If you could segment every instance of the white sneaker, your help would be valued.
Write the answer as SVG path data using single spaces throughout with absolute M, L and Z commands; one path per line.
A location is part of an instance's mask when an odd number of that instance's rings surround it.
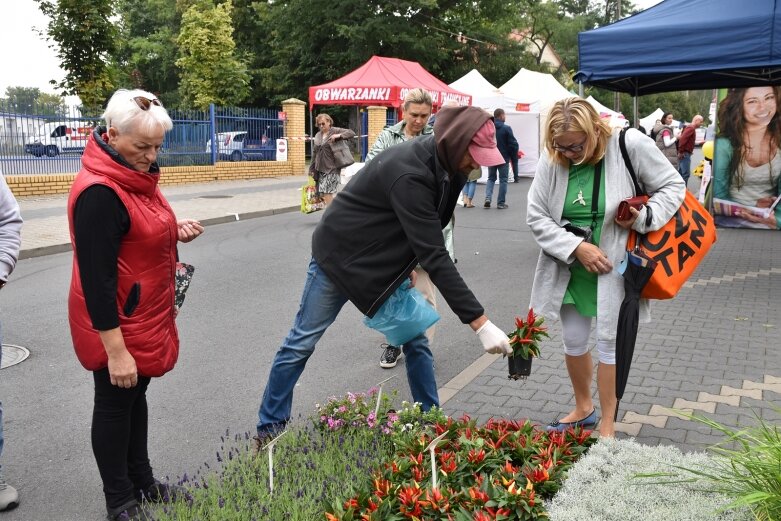
M 11 510 L 19 505 L 18 494 L 17 490 L 13 487 L 5 483 L 6 482 L 0 478 L 0 511 Z

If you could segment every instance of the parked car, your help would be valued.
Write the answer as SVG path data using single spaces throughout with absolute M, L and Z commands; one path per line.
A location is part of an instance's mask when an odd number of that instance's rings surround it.
M 695 129 L 695 146 L 702 146 L 703 144 L 706 140 L 706 135 L 707 129 L 703 127 L 698 127 L 700 128 Z
M 218 146 L 217 155 L 218 160 L 242 161 L 249 160 L 264 160 L 271 161 L 276 160 L 276 139 L 284 135 L 282 121 L 277 124 L 265 125 L 259 129 L 254 128 L 249 130 L 217 133 L 217 142 Z M 206 143 L 206 152 L 210 154 L 212 148 L 211 139 Z
M 92 126 L 84 122 L 78 121 L 68 122 L 50 122 L 42 124 L 33 136 L 25 144 L 24 149 L 26 153 L 39 157 L 43 156 L 54 157 L 65 152 L 75 152 L 82 153 L 87 143 Z

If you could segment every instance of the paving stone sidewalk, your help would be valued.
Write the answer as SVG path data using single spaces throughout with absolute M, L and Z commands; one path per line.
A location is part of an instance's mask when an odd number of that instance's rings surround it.
M 702 450 L 724 438 L 701 423 L 687 419 L 679 413 L 700 413 L 731 427 L 753 425 L 757 415 L 778 425 L 781 414 L 775 407 L 781 407 L 781 307 L 781 236 L 773 231 L 720 229 L 717 243 L 693 277 L 673 300 L 652 302 L 652 324 L 641 324 L 627 388 L 619 410 L 618 437 L 633 437 L 645 444 L 673 444 L 684 450 Z M 467 414 L 484 422 L 490 417 L 525 418 L 545 424 L 569 412 L 575 403 L 564 363 L 559 324 L 552 324 L 552 339 L 543 345 L 542 358 L 534 361 L 531 376 L 525 381 L 508 381 L 506 360 L 500 358 L 484 359 L 476 377 L 461 385 L 446 384 L 444 410 L 451 415 Z

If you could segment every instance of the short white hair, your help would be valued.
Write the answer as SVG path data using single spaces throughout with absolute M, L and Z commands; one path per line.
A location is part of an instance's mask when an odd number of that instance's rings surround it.
M 151 100 L 158 99 L 154 94 L 140 89 L 129 90 L 125 89 L 119 89 L 111 97 L 102 116 L 107 125 L 115 128 L 121 132 L 128 132 L 135 130 L 146 135 L 151 134 L 156 126 L 167 132 L 173 127 L 173 122 L 163 106 L 151 104 L 148 110 L 143 110 L 133 98 L 141 97 Z

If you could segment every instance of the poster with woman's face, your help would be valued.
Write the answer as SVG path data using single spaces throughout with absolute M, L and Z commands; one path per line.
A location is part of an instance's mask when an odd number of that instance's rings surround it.
M 781 86 L 762 86 L 730 89 L 720 91 L 717 120 L 718 124 L 713 161 L 713 209 L 717 225 L 724 227 L 751 228 L 776 230 L 781 229 L 781 129 L 781 116 L 778 105 L 781 101 Z

